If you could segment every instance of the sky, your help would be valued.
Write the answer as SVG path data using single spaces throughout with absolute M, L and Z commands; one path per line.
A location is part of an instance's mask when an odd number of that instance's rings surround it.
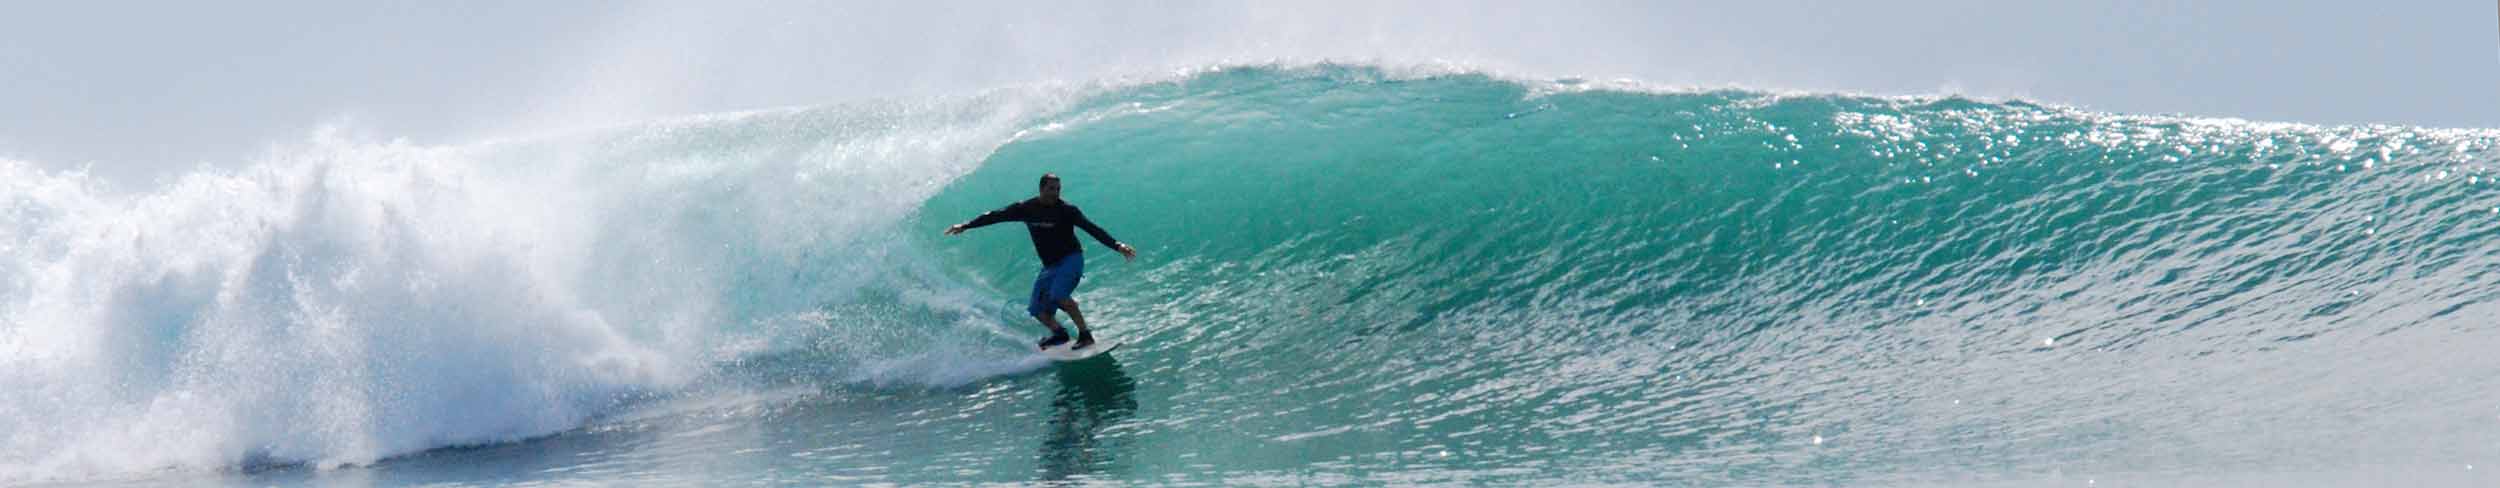
M 242 164 L 269 145 L 301 140 L 326 126 L 364 137 L 450 144 L 690 114 L 971 93 L 987 88 L 1157 73 L 1227 63 L 1326 61 L 1449 64 L 1537 78 L 1629 79 L 1666 86 L 1731 87 L 1888 95 L 1951 94 L 2063 104 L 2110 112 L 2225 117 L 2285 122 L 2500 128 L 2500 4 L 2451 1 L 2332 2 L 2208 1 L 2007 2 L 1954 0 L 1836 1 L 1280 1 L 1199 3 L 1085 0 L 1069 2 L 628 2 L 561 0 L 522 2 L 107 2 L 13 2 L 0 7 L 0 158 L 141 181 L 206 165 Z

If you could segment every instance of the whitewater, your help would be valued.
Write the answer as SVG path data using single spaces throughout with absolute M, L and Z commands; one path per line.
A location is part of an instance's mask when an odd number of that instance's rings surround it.
M 2489 484 L 2500 465 L 2500 360 L 2500 131 L 2389 126 L 2326 126 L 2102 112 L 2025 101 L 1653 87 L 1635 80 L 1538 79 L 1452 68 L 1261 64 L 1217 66 L 1165 76 L 698 116 L 443 147 L 320 131 L 243 163 L 127 186 L 26 161 L 0 160 L 0 404 L 0 484 L 489 485 L 575 483 L 770 485 L 1086 482 L 1199 485 L 1578 484 L 1700 485 Z M 1021 313 L 1034 268 L 1023 233 L 995 229 L 942 238 L 945 226 L 1031 194 L 1042 172 L 1062 175 L 1067 198 L 1140 251 L 1134 263 L 1092 244 L 1081 298 L 1100 335 L 1131 341 L 1107 360 L 1054 365 L 1028 351 L 1042 331 Z

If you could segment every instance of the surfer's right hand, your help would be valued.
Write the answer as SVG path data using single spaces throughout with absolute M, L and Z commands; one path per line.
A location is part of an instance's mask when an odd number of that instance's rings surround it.
M 965 229 L 964 225 L 960 224 L 955 224 L 944 231 L 944 235 L 956 235 L 962 233 Z

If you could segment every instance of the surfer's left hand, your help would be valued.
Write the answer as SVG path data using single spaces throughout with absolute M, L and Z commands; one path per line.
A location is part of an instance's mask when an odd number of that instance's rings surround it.
M 1130 246 L 1125 243 L 1120 243 L 1116 248 L 1117 251 L 1123 255 L 1128 261 L 1133 261 L 1136 255 L 1135 250 Z

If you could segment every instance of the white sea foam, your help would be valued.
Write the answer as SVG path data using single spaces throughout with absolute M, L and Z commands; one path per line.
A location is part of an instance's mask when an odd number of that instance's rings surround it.
M 1063 103 L 1047 93 L 1002 92 L 962 100 L 750 113 L 453 148 L 355 140 L 331 129 L 274 150 L 240 170 L 201 169 L 155 189 L 119 194 L 79 172 L 46 172 L 19 161 L 0 165 L 0 369 L 0 473 L 0 480 L 78 479 L 163 469 L 209 469 L 265 463 L 356 464 L 434 447 L 504 441 L 558 432 L 612 411 L 632 394 L 683 389 L 725 357 L 764 348 L 750 322 L 835 301 L 869 279 L 877 259 L 892 259 L 890 226 L 951 179 L 969 170 L 1031 117 Z M 827 252 L 855 254 L 822 270 L 793 270 L 806 255 Z M 930 371 L 879 374 L 961 378 L 937 360 Z

